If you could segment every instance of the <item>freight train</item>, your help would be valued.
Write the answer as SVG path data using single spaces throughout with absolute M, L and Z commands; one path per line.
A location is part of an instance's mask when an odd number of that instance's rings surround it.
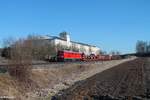
M 94 54 L 86 55 L 83 53 L 70 51 L 62 50 L 63 51 L 58 51 L 56 56 L 50 57 L 52 56 L 47 56 L 46 59 L 47 60 L 51 62 L 58 62 L 73 61 L 101 61 L 116 60 L 121 59 L 119 55 L 96 55 Z

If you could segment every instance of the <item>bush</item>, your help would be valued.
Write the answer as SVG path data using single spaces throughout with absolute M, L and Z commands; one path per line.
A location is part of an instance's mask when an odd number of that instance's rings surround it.
M 3 48 L 1 52 L 1 56 L 6 58 L 9 59 L 10 59 L 10 47 L 7 47 Z

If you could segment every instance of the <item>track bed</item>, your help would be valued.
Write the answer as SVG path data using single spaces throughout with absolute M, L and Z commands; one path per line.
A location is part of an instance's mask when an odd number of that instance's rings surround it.
M 83 81 L 78 82 L 67 90 L 62 91 L 53 98 L 55 100 L 55 99 L 64 100 L 97 100 L 116 99 L 134 98 L 138 99 L 149 98 L 150 82 L 150 67 L 149 69 L 150 62 L 150 58 L 139 58 L 132 61 L 126 62 L 117 66 L 102 72 L 95 75 Z

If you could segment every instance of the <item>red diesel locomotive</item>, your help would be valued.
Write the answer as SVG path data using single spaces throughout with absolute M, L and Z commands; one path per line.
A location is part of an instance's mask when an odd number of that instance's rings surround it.
M 57 61 L 81 61 L 83 58 L 82 54 L 83 56 L 83 54 L 78 52 L 64 51 L 58 51 L 57 56 Z

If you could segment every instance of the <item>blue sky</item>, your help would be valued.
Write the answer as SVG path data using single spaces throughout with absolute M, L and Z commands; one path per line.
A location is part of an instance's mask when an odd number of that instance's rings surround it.
M 143 40 L 150 41 L 150 0 L 0 0 L 0 39 L 1 45 L 3 40 L 9 37 L 25 37 L 29 34 L 39 34 L 44 35 L 48 34 L 53 35 L 58 35 L 60 32 L 65 31 L 70 32 L 72 40 L 96 45 L 106 51 L 117 50 L 121 51 L 123 53 L 134 52 L 135 46 L 137 40 Z

